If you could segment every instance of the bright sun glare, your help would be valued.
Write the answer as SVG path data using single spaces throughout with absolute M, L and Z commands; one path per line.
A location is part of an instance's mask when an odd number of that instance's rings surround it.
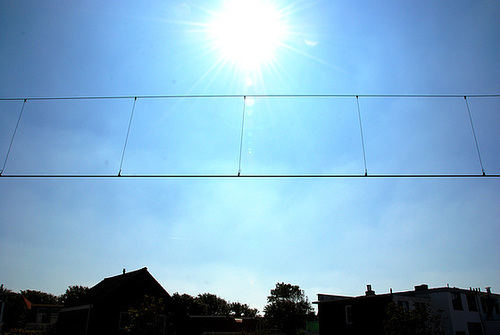
M 221 12 L 215 15 L 214 20 L 209 27 L 209 32 L 214 44 L 214 48 L 218 50 L 224 59 L 231 62 L 244 69 L 255 69 L 266 63 L 272 62 L 275 56 L 276 49 L 282 43 L 286 33 L 286 28 L 279 11 L 273 6 L 272 2 L 263 0 L 229 0 L 224 2 L 224 7 Z

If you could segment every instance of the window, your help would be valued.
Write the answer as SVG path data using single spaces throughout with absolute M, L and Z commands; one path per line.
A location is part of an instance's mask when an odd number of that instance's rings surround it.
M 37 311 L 36 319 L 36 323 L 49 323 L 48 312 L 47 308 L 39 308 Z
M 468 310 L 471 311 L 478 311 L 478 308 L 476 298 L 474 294 L 467 294 L 466 296 L 467 300 Z
M 486 299 L 483 295 L 480 299 L 481 300 L 481 304 L 482 310 L 483 312 L 487 312 Z
M 351 325 L 353 323 L 352 316 L 352 307 L 351 305 L 347 305 L 346 307 L 345 305 L 346 324 Z
M 59 308 L 54 308 L 51 310 L 50 319 L 50 323 L 52 324 L 56 322 L 57 321 L 60 310 Z
M 461 298 L 461 294 L 459 293 L 456 293 L 452 294 L 452 301 L 453 309 L 456 310 L 463 310 L 463 307 Z
M 407 311 L 409 311 L 409 302 L 407 301 L 398 301 L 398 306 L 402 307 Z

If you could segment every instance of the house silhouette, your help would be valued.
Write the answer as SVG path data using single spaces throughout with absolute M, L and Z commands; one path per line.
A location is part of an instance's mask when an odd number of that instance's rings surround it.
M 65 306 L 60 312 L 56 330 L 59 335 L 104 335 L 125 334 L 125 327 L 130 325 L 131 318 L 129 312 L 130 308 L 138 308 L 146 296 L 161 298 L 167 307 L 172 298 L 168 293 L 145 268 L 129 272 L 124 270 L 122 274 L 104 279 L 90 289 L 86 298 L 71 306 Z M 163 316 L 163 333 L 165 333 L 166 317 Z

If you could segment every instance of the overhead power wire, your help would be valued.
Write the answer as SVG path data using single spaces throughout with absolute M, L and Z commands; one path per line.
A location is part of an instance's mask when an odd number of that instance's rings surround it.
M 10 142 L 6 156 L 1 170 L 0 171 L 0 176 L 1 176 L 5 169 L 9 156 L 11 150 L 19 125 L 27 100 L 28 99 L 24 99 L 19 115 L 13 134 Z
M 245 94 L 199 94 L 197 95 L 163 95 L 111 96 L 58 96 L 36 97 L 0 97 L 0 101 L 44 100 L 88 100 L 111 99 L 180 99 L 184 98 L 188 99 L 207 98 L 244 98 L 245 96 L 248 98 L 349 98 L 353 98 L 357 96 L 361 98 L 463 98 L 465 95 L 454 94 L 357 94 L 295 94 Z M 500 94 L 473 94 L 465 96 L 471 98 L 500 97 Z
M 212 178 L 292 178 L 315 179 L 327 179 L 366 178 L 372 179 L 395 178 L 481 178 L 500 178 L 500 174 L 490 174 L 486 175 L 478 174 L 372 174 L 368 175 L 362 174 L 286 174 L 250 174 L 246 175 L 228 174 L 123 174 L 119 176 L 115 174 L 6 174 L 0 176 L 0 179 L 5 178 L 64 178 L 68 179 L 77 178 L 151 178 L 185 179 Z

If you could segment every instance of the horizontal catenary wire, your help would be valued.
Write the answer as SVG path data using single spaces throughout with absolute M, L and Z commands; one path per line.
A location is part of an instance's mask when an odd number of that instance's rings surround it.
M 465 97 L 472 98 L 489 98 L 500 97 L 500 94 L 413 94 L 200 94 L 198 95 L 133 95 L 111 96 L 65 96 L 37 97 L 0 97 L 0 101 L 47 100 L 88 100 L 111 99 L 179 99 L 183 98 L 187 99 L 192 98 L 278 98 L 357 98 L 355 97 L 364 98 L 461 98 Z
M 251 174 L 242 174 L 238 175 L 234 174 L 122 174 L 118 175 L 108 174 L 1 174 L 0 178 L 88 178 L 168 178 L 175 179 L 188 178 L 192 179 L 201 178 L 325 178 L 329 179 L 338 178 L 500 178 L 500 174 L 415 174 L 339 174 Z

